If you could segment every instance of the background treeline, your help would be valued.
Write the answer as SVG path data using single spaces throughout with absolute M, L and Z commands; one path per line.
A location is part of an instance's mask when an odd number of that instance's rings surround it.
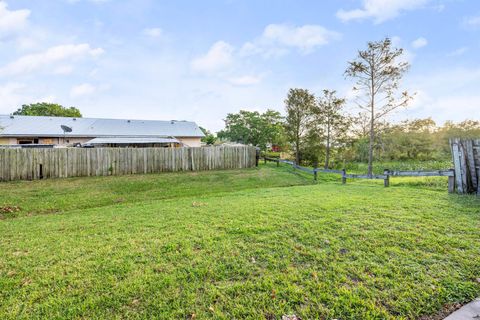
M 384 161 L 395 160 L 416 160 L 420 161 L 435 160 L 449 160 L 451 157 L 449 139 L 454 137 L 475 138 L 480 138 L 480 121 L 467 120 L 457 123 L 450 121 L 445 122 L 442 126 L 438 125 L 430 118 L 422 119 L 406 120 L 395 124 L 387 122 L 382 123 L 380 127 L 375 141 L 375 159 Z M 350 143 L 346 146 L 345 151 L 342 156 L 348 161 L 366 161 L 368 157 L 368 138 L 366 134 L 358 134 L 352 136 Z
M 375 161 L 442 161 L 451 159 L 449 139 L 454 137 L 475 138 L 480 138 L 480 121 L 468 120 L 457 122 L 448 121 L 441 125 L 436 124 L 431 118 L 407 120 L 398 123 L 384 121 L 378 124 L 374 147 Z M 323 119 L 322 114 L 315 114 L 321 109 L 317 106 L 308 117 L 307 123 L 304 130 L 308 131 L 303 142 L 299 142 L 299 161 L 305 164 L 324 166 L 327 161 L 329 167 L 341 166 L 346 162 L 367 162 L 368 158 L 369 138 L 369 124 L 364 115 L 352 116 L 335 112 L 334 115 L 339 118 L 329 119 L 335 124 L 328 133 L 328 116 Z M 218 133 L 217 137 L 220 141 L 225 140 L 254 145 L 259 147 L 265 152 L 272 156 L 279 156 L 281 152 L 271 152 L 272 148 L 278 147 L 284 156 L 295 157 L 295 143 L 289 143 L 287 118 L 276 111 L 268 110 L 264 113 L 243 110 L 238 113 L 228 115 L 226 119 L 226 128 Z M 331 135 L 330 139 L 326 138 Z
M 285 100 L 285 117 L 276 111 L 268 110 L 264 113 L 245 111 L 227 115 L 225 122 L 225 129 L 218 133 L 218 139 L 259 146 L 264 152 L 281 150 L 285 153 L 281 156 L 289 156 L 295 160 L 297 164 L 304 164 L 327 168 L 345 166 L 354 162 L 366 162 L 368 175 L 373 175 L 373 161 L 442 161 L 450 159 L 449 139 L 453 137 L 473 137 L 480 138 L 480 121 L 468 120 L 458 123 L 448 121 L 441 125 L 436 124 L 431 118 L 408 120 L 398 123 L 389 122 L 392 114 L 407 107 L 416 94 L 400 90 L 402 77 L 410 70 L 410 65 L 403 56 L 403 49 L 393 47 L 391 39 L 387 38 L 379 41 L 368 42 L 365 49 L 357 51 L 357 55 L 348 63 L 343 75 L 354 83 L 352 90 L 354 97 L 348 102 L 355 105 L 359 113 L 355 116 L 345 111 L 346 99 L 338 96 L 335 90 L 325 90 L 319 95 L 314 95 L 306 89 L 296 88 L 290 89 Z

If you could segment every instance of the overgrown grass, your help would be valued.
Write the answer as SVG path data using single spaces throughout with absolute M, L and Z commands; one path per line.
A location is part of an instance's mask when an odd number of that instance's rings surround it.
M 295 314 L 304 319 L 415 319 L 425 315 L 434 315 L 446 305 L 469 301 L 480 294 L 480 286 L 476 280 L 480 275 L 480 202 L 476 197 L 448 195 L 446 191 L 407 185 L 384 188 L 375 182 L 353 181 L 344 186 L 325 175 L 317 185 L 311 185 L 311 177 L 284 167 L 267 166 L 256 169 L 192 174 L 186 173 L 125 177 L 91 178 L 0 184 L 3 201 L 24 207 L 17 217 L 0 221 L 0 319 L 36 318 L 135 318 L 152 319 L 257 318 L 278 319 L 287 314 Z M 25 216 L 25 212 L 42 213 L 49 207 L 55 207 L 55 214 Z M 112 201 L 122 196 L 125 201 Z

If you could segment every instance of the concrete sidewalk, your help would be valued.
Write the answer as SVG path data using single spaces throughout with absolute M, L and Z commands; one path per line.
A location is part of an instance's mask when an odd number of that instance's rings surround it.
M 480 298 L 476 299 L 470 303 L 464 306 L 447 317 L 443 320 L 480 320 Z

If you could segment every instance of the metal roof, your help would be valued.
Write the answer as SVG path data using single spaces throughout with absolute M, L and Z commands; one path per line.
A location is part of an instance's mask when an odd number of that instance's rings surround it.
M 61 125 L 66 126 L 72 129 L 72 132 L 67 132 L 65 136 L 72 137 L 103 137 L 112 136 L 119 137 L 123 136 L 134 137 L 203 137 L 204 135 L 198 126 L 195 122 L 170 120 L 172 121 L 146 120 L 110 119 L 88 118 L 48 117 L 38 116 L 20 116 L 0 115 L 0 136 L 14 136 L 63 137 L 64 133 Z
M 172 138 L 163 138 L 159 137 L 157 138 L 153 138 L 123 137 L 108 137 L 104 138 L 95 138 L 84 143 L 88 145 L 111 144 L 145 144 L 168 143 L 180 143 L 180 141 L 176 139 Z

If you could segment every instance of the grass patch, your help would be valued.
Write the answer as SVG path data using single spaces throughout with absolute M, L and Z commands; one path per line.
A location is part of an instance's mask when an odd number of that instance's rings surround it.
M 252 189 L 300 185 L 313 183 L 307 177 L 291 174 L 290 168 L 284 167 L 279 169 L 272 166 L 264 166 L 260 169 L 256 168 L 240 170 L 168 173 L 144 175 L 114 176 L 42 180 L 38 181 L 21 181 L 5 183 L 0 183 L 0 214 L 5 218 L 40 214 L 61 213 L 69 210 L 93 208 L 113 205 L 120 203 L 132 203 L 166 199 L 172 199 L 211 194 L 217 196 L 234 191 Z
M 0 319 L 34 318 L 184 318 L 258 318 L 277 319 L 286 314 L 295 314 L 304 319 L 318 318 L 361 319 L 416 319 L 422 316 L 435 314 L 446 305 L 469 301 L 480 295 L 480 286 L 476 280 L 480 275 L 480 200 L 471 196 L 448 195 L 446 191 L 402 185 L 387 188 L 370 181 L 342 185 L 328 175 L 315 185 L 311 185 L 311 178 L 288 168 L 262 165 L 260 169 L 120 177 L 71 179 L 1 184 L 4 199 L 11 200 L 4 192 L 15 197 L 11 204 L 23 207 L 15 219 L 0 220 Z M 35 215 L 50 207 L 58 209 L 57 214 Z M 72 204 L 70 199 L 89 197 Z M 126 199 L 121 202 L 113 202 L 119 195 Z M 49 200 L 48 206 L 42 203 L 43 196 Z M 35 216 L 25 216 L 26 211 L 32 211 Z

